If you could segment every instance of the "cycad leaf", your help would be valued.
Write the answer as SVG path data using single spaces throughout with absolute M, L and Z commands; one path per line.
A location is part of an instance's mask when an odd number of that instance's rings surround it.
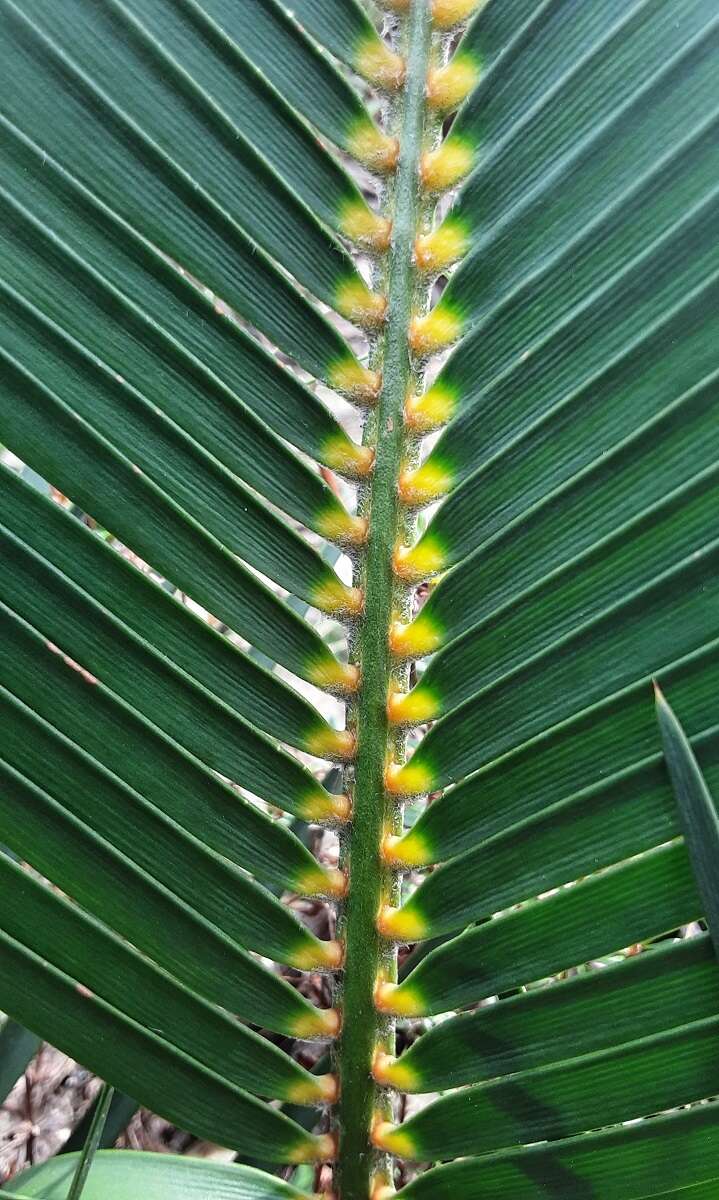
M 707 936 L 677 937 L 703 915 L 715 819 L 699 774 L 719 778 L 716 492 L 717 109 L 707 100 L 719 58 L 719 20 L 709 0 L 386 0 L 387 24 L 359 0 L 0 0 L 8 69 L 2 88 L 0 214 L 2 444 L 62 495 L 46 498 L 0 471 L 0 1005 L 148 1107 L 258 1162 L 323 1162 L 337 1157 L 337 1195 L 388 1198 L 374 1147 L 422 1163 L 461 1160 L 410 1177 L 406 1198 L 644 1200 L 653 1194 L 703 1200 L 719 1176 L 716 1066 L 719 1003 Z M 288 1198 L 297 1193 L 272 1177 L 234 1172 L 115 1175 L 117 1158 L 99 1159 L 96 1186 Z M 659 752 L 648 683 L 657 676 L 679 705 L 686 738 L 664 713 L 667 756 L 695 820 L 685 841 Z M 321 866 L 284 821 L 305 837 L 306 821 L 342 825 L 339 871 Z M 447 1093 L 393 1128 L 383 1087 Z M 309 684 L 348 699 L 347 728 L 335 731 L 306 698 Z M 392 1019 L 448 1015 L 394 1059 Z M 329 388 L 375 410 L 363 419 L 362 445 L 342 429 Z M 330 1075 L 283 1039 L 339 1037 Z M 336 1010 L 293 976 L 343 968 Z M 446 790 L 405 834 L 393 799 Z M 297 752 L 351 764 L 339 794 Z M 302 921 L 304 906 L 282 892 L 342 899 L 335 915 Z M 297 1107 L 338 1101 L 320 1136 Z M 327 469 L 360 483 L 357 516 Z M 415 546 L 413 510 L 440 500 Z M 693 831 L 700 812 L 710 831 L 694 869 Z M 434 721 L 404 761 L 405 730 Z M 359 188 L 356 165 L 391 179 Z M 424 607 L 410 588 L 438 575 Z M 399 972 L 394 942 L 417 943 Z M 418 883 L 398 872 L 439 864 Z M 442 276 L 442 294 L 429 312 L 424 301 Z M 420 438 L 440 432 L 423 462 Z

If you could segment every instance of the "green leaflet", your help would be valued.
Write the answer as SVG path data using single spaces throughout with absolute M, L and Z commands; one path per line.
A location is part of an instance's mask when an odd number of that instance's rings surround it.
M 340 6 L 333 0 L 292 0 L 291 11 L 293 16 L 319 43 L 327 48 L 338 58 L 352 65 L 354 49 L 359 41 L 377 36 L 363 6 L 356 0 L 344 0 Z M 273 0 L 274 5 L 279 6 L 279 0 Z
M 52 119 L 53 149 L 70 171 L 91 182 L 94 190 L 164 251 L 218 293 L 313 373 L 322 377 L 330 361 L 348 355 L 345 343 L 309 305 L 215 200 L 119 107 L 63 56 L 8 0 L 3 0 L 0 18 L 11 73 L 5 79 L 4 100 L 6 115 L 32 137 L 43 137 Z M 329 268 L 324 243 L 319 234 L 314 239 L 318 267 L 324 264 L 326 271 L 311 280 L 327 300 L 340 272 Z M 235 133 L 223 129 L 225 154 Z M 296 269 L 308 274 L 299 262 Z M 133 89 L 136 97 L 145 89 Z
M 204 691 L 149 650 L 145 644 L 94 602 L 0 526 L 0 538 L 6 563 L 13 566 L 13 576 L 0 583 L 0 595 L 13 611 L 39 630 L 59 654 L 63 653 L 145 715 L 211 767 L 305 817 L 331 815 L 331 804 L 325 791 L 299 763 L 219 705 L 214 705 L 212 727 L 217 729 L 217 739 L 206 744 L 207 719 L 196 716 L 204 700 Z M 162 706 L 170 699 L 173 703 L 167 711 Z M 125 652 L 121 659 L 116 652 L 120 646 Z M 78 618 L 85 619 L 78 628 Z
M 672 798 L 660 761 L 656 758 L 623 776 L 611 778 L 592 793 L 582 792 L 568 800 L 555 803 L 536 816 L 519 823 L 465 853 L 428 875 L 399 911 L 406 919 L 416 921 L 429 937 L 463 927 L 495 912 L 669 841 L 681 832 Z M 710 782 L 719 781 L 719 726 L 696 739 L 696 747 Z
M 132 127 L 137 145 L 151 143 L 185 180 L 202 190 L 219 219 L 218 228 L 228 220 L 256 245 L 264 248 L 317 297 L 332 304 L 337 279 L 357 275 L 350 257 L 329 239 L 317 220 L 261 158 L 237 126 L 203 89 L 200 80 L 182 69 L 163 40 L 158 42 L 131 11 L 117 0 L 99 8 L 85 0 L 69 0 L 61 18 L 56 7 L 44 0 L 33 1 L 28 20 L 66 56 L 65 69 L 68 76 L 81 71 L 85 88 L 84 118 L 92 123 L 111 108 L 127 128 Z M 168 234 L 161 234 L 169 213 L 158 223 L 145 206 L 143 216 L 145 227 L 151 222 L 155 243 L 172 254 Z M 29 130 L 32 117 L 26 105 L 21 115 Z M 54 144 L 62 142 L 61 128 L 53 128 Z M 138 90 L 135 80 L 141 71 L 143 86 Z M 258 262 L 253 270 L 256 281 L 260 273 Z
M 324 587 L 331 588 L 337 577 L 315 550 L 229 472 L 208 456 L 179 428 L 156 411 L 151 402 L 102 362 L 98 361 L 22 297 L 3 286 L 0 290 L 0 312 L 2 316 L 2 350 L 65 403 L 68 411 L 82 420 L 90 438 L 97 432 L 111 447 L 128 458 L 132 464 L 224 546 L 288 590 L 311 603 Z M 24 458 L 32 459 L 19 414 L 14 430 L 12 416 L 4 420 L 8 445 Z M 92 477 L 78 472 L 77 488 L 92 489 Z M 53 470 L 46 471 L 47 476 L 54 479 Z
M 510 364 L 513 347 L 530 345 L 533 338 L 567 316 L 588 294 L 597 293 L 620 277 L 628 257 L 649 256 L 652 246 L 681 225 L 681 217 L 714 190 L 717 110 L 698 110 L 693 78 L 679 91 L 671 75 L 667 81 L 670 97 L 653 96 L 644 103 L 656 102 L 665 116 L 667 100 L 676 100 L 676 121 L 670 142 L 653 107 L 641 116 L 640 130 L 630 121 L 617 130 L 611 144 L 610 170 L 599 173 L 596 151 L 581 164 L 582 178 L 550 176 L 542 188 L 544 205 L 552 203 L 551 218 L 545 206 L 540 209 L 534 189 L 519 203 L 522 213 L 482 227 L 471 252 L 454 273 L 442 302 L 466 314 L 472 339 L 481 331 L 486 346 L 483 361 L 495 375 Z M 636 145 L 639 169 L 630 174 L 627 159 L 619 156 L 618 149 L 631 157 Z M 508 262 L 509 246 L 521 244 L 522 262 Z M 657 135 L 651 147 L 637 144 L 653 132 Z M 540 313 L 539 291 L 546 301 Z
M 550 328 L 526 353 L 515 354 L 508 368 L 490 377 L 480 396 L 450 424 L 416 477 L 421 488 L 422 478 L 439 476 L 453 491 L 424 536 L 424 544 L 436 544 L 443 567 L 455 562 L 527 505 L 593 461 L 699 382 L 717 366 L 709 351 L 715 336 L 709 312 L 717 289 L 715 266 L 705 246 L 719 226 L 719 204 L 713 202 L 687 217 L 682 235 L 656 250 L 655 261 L 629 264 L 616 286 L 595 297 L 590 294 L 567 321 Z M 499 519 L 486 519 L 484 506 L 475 500 L 480 487 L 492 488 L 494 505 L 500 504 Z M 547 438 L 560 437 L 568 453 L 557 460 L 547 460 Z M 545 474 L 528 479 L 527 459 L 541 457 Z M 478 503 L 481 524 L 474 533 L 466 527 L 470 514 Z M 467 359 L 467 369 L 475 379 L 483 367 Z M 620 402 L 631 394 L 632 408 Z M 577 438 L 580 412 L 583 437 Z
M 251 40 L 244 29 L 241 41 L 231 41 L 199 3 L 172 4 L 168 0 L 150 5 L 143 0 L 131 0 L 125 6 L 205 92 L 316 216 L 327 225 L 337 228 L 338 216 L 343 204 L 352 201 L 363 203 L 359 189 L 298 116 L 281 98 L 247 56 Z
M 45 791 L 119 851 L 200 912 L 236 943 L 280 960 L 304 965 L 303 959 L 314 955 L 318 966 L 322 964 L 322 946 L 277 899 L 107 771 L 81 748 L 77 747 L 4 689 L 0 689 L 0 707 L 3 717 L 5 762 Z M 35 851 L 18 829 L 7 829 L 3 836 L 16 853 L 33 862 Z
M 0 1030 L 0 1103 L 4 1103 L 13 1087 L 35 1055 L 41 1044 L 41 1039 L 10 1018 L 6 1018 Z
M 592 1200 L 639 1200 L 649 1196 L 670 1194 L 671 1188 L 714 1182 L 679 1195 L 687 1200 L 707 1200 L 715 1194 L 719 1172 L 719 1108 L 715 1105 L 707 1105 L 640 1123 L 634 1126 L 571 1138 L 550 1144 L 508 1151 L 478 1159 L 471 1158 L 418 1175 L 403 1191 L 405 1200 L 495 1200 L 545 1200 L 551 1187 L 557 1195 L 572 1194 Z
M 206 1003 L 131 947 L 128 943 L 54 891 L 35 880 L 5 856 L 0 856 L 0 893 L 3 911 L 3 934 L 79 982 L 90 1023 L 98 1000 L 113 1004 L 124 1019 L 138 1024 L 150 1035 L 156 1034 L 168 1047 L 195 1061 L 195 1069 L 202 1074 L 213 1073 L 226 1083 L 271 1097 L 293 1099 L 304 1092 L 319 1099 L 322 1092 L 316 1080 L 273 1044 L 234 1020 L 223 1010 Z M 160 1081 L 163 1064 L 159 1063 L 152 1069 Z M 27 1014 L 32 1014 L 32 1002 L 25 1002 Z M 122 980 L 121 997 L 117 993 L 117 981 Z
M 4 763 L 0 763 L 0 813 L 4 830 L 25 847 L 37 870 L 110 926 L 169 973 L 204 998 L 244 1018 L 293 1035 L 300 1026 L 317 1034 L 322 1032 L 321 1015 L 294 988 L 266 969 L 183 901 L 99 837 L 45 793 Z
M 4 188 L 21 207 L 68 246 L 75 256 L 143 310 L 151 324 L 148 337 L 155 326 L 173 340 L 188 378 L 198 380 L 195 395 L 196 413 L 184 413 L 185 428 L 205 443 L 221 461 L 233 463 L 244 442 L 255 444 L 272 459 L 266 425 L 301 449 L 324 461 L 323 447 L 329 444 L 352 447 L 347 437 L 317 398 L 244 332 L 236 322 L 218 310 L 210 298 L 37 145 L 0 116 L 0 150 Z M 271 484 L 259 463 L 247 480 L 262 480 L 261 492 Z M 208 371 L 224 385 L 213 404 L 217 386 Z M 163 360 L 171 353 L 163 341 Z
M 320 516 L 342 516 L 344 511 L 322 479 L 260 426 L 250 448 L 244 441 L 230 445 L 227 426 L 232 425 L 236 404 L 224 388 L 120 292 L 5 193 L 0 202 L 5 218 L 0 249 L 4 283 L 10 286 L 1 297 L 6 323 L 14 328 L 19 356 L 23 332 L 31 338 L 30 347 L 23 346 L 23 363 L 54 380 L 61 395 L 71 379 L 70 361 L 87 376 L 88 402 L 94 396 L 92 411 L 97 423 L 122 444 L 144 420 L 143 441 L 152 460 L 152 439 L 170 439 L 173 450 L 166 450 L 162 460 L 168 467 L 174 456 L 181 479 L 176 483 L 193 504 L 187 484 L 202 470 L 208 493 L 216 492 L 218 507 L 231 513 L 237 539 L 258 523 L 258 502 L 244 484 L 249 484 L 293 517 L 317 529 Z M 103 422 L 102 395 L 111 396 L 113 417 Z M 265 506 L 265 524 L 270 542 L 282 525 L 269 521 Z M 31 339 L 41 335 L 45 343 L 44 354 L 40 358 Z M 9 349 L 14 342 L 8 327 L 4 343 Z M 174 475 L 164 482 L 171 492 Z M 247 538 L 248 554 L 252 553 L 252 537 Z M 180 473 L 177 457 L 187 465 Z M 114 364 L 123 366 L 120 379 Z
M 69 1193 L 69 1200 L 79 1200 L 96 1152 L 98 1150 L 115 1090 L 108 1082 L 102 1082 L 99 1092 L 93 1105 L 93 1114 L 88 1128 L 88 1132 L 79 1157 Z
M 531 900 L 519 910 L 503 914 L 463 933 L 427 955 L 391 995 L 392 1010 L 415 1014 L 439 1013 L 503 992 L 669 931 L 697 918 L 702 911 L 683 844 L 677 843 L 657 849 L 576 884 L 544 900 Z
M 531 657 L 614 606 L 618 607 L 646 581 L 659 577 L 692 551 L 699 551 L 711 537 L 715 516 L 719 506 L 719 471 L 712 466 L 696 478 L 668 495 L 638 518 L 538 582 L 527 594 L 516 590 L 509 605 L 475 623 L 475 627 L 442 648 L 428 666 L 417 693 L 442 698 L 443 707 L 449 708 L 522 665 Z M 431 626 L 434 614 L 422 612 L 420 628 Z M 477 563 L 471 573 L 475 588 L 478 584 Z
M 661 692 L 657 689 L 657 714 L 663 742 L 664 753 L 676 800 L 681 825 L 711 934 L 716 950 L 719 933 L 719 895 L 717 891 L 716 872 L 719 849 L 719 824 L 715 803 L 710 793 L 706 779 L 682 728 Z
M 417 618 L 409 628 L 409 636 L 425 636 L 430 645 L 479 627 L 497 612 L 522 600 L 527 590 L 540 588 L 559 571 L 580 569 L 594 549 L 633 537 L 642 527 L 660 519 L 665 504 L 679 503 L 684 490 L 701 485 L 701 472 L 714 466 L 719 446 L 715 408 L 716 374 L 706 378 L 612 449 L 555 487 L 553 476 L 543 476 L 541 495 L 527 494 L 530 503 L 512 514 L 509 493 L 492 492 L 507 518 L 497 522 L 489 510 L 477 511 L 480 545 L 474 553 L 440 579 Z M 525 481 L 521 485 L 519 471 L 511 479 L 526 494 L 530 461 L 539 475 L 541 463 L 530 455 L 525 463 L 519 458 Z M 549 461 L 549 445 L 553 438 L 559 444 L 573 426 L 568 412 L 562 433 L 555 425 L 541 459 Z M 687 351 L 699 350 L 690 338 Z M 685 365 L 690 369 L 691 356 L 688 352 Z M 478 595 L 478 578 L 483 582 Z
M 120 1085 L 131 1083 L 141 1101 L 153 1109 L 161 1108 L 181 1127 L 190 1125 L 198 1136 L 212 1137 L 215 1129 L 232 1148 L 254 1151 L 261 1149 L 273 1161 L 282 1161 L 299 1153 L 312 1158 L 313 1139 L 280 1112 L 210 1073 L 197 1071 L 194 1061 L 120 1015 L 115 1007 L 98 999 L 90 1006 L 74 980 L 26 950 L 0 930 L 0 961 L 3 965 L 0 995 L 3 1004 L 11 995 L 15 1010 L 31 1011 L 53 1042 L 68 1046 L 68 1052 L 101 1076 L 111 1073 Z
M 314 879 L 321 886 L 316 860 L 299 839 L 228 787 L 88 672 L 0 603 L 2 646 L 0 653 L 0 683 L 44 719 L 176 823 L 225 858 L 246 869 L 250 864 L 253 876 L 269 887 L 300 889 L 303 881 Z M 263 777 L 278 790 L 272 800 L 280 805 L 283 792 L 291 797 L 294 760 L 283 758 L 256 739 L 257 755 L 249 754 L 248 779 L 259 792 Z M 128 678 L 143 691 L 142 666 L 134 667 L 132 653 L 122 654 L 122 637 L 114 637 L 111 642 Z M 185 708 L 188 725 L 201 703 L 199 699 Z M 181 692 L 171 711 L 180 716 Z M 82 609 L 74 607 L 73 620 L 82 619 Z M 242 749 L 237 728 L 231 727 L 237 745 Z M 96 614 L 88 613 L 88 622 L 98 621 Z M 62 604 L 62 593 L 55 599 Z M 263 771 L 262 749 L 266 760 Z
M 719 1015 L 706 1020 L 619 1045 L 603 1051 L 502 1078 L 453 1093 L 422 1109 L 385 1139 L 416 1160 L 425 1161 L 485 1153 L 515 1145 L 565 1137 L 586 1130 L 642 1116 L 715 1095 L 719 1089 Z
M 83 1194 L 83 1200 L 136 1200 L 141 1194 L 156 1200 L 206 1200 L 209 1194 L 216 1200 L 309 1200 L 305 1195 L 281 1180 L 249 1167 L 207 1161 L 202 1158 L 122 1150 L 97 1152 Z M 46 1200 L 64 1200 L 76 1165 L 76 1156 L 50 1160 L 23 1173 L 16 1185 L 22 1184 L 23 1196 Z
M 283 5 L 275 0 L 257 0 L 252 9 L 252 21 L 245 20 L 243 10 L 232 0 L 202 0 L 202 9 L 227 33 L 297 111 L 305 116 L 327 137 L 341 146 L 346 146 L 348 131 L 358 122 L 367 120 L 366 110 L 344 76 L 296 25 Z M 338 19 L 347 19 L 348 8 L 344 4 L 341 9 L 333 9 L 330 30 Z
M 688 46 L 690 54 L 705 32 L 711 35 L 715 10 L 707 0 L 682 0 L 680 26 L 668 11 L 658 11 L 646 0 L 611 0 L 599 9 L 576 12 L 569 1 L 551 4 L 509 6 L 503 15 L 495 4 L 480 16 L 464 40 L 463 49 L 484 61 L 485 77 L 459 113 L 453 135 L 478 148 L 479 166 L 462 191 L 457 211 L 475 220 L 480 201 L 485 205 L 481 218 L 484 229 L 511 214 L 518 198 L 551 186 L 583 156 L 589 164 L 589 148 L 593 146 L 597 167 L 598 149 L 612 128 L 613 144 L 623 150 L 622 137 L 629 135 L 637 119 L 654 120 L 669 83 L 670 74 Z M 611 189 L 616 179 L 656 157 L 662 145 L 675 138 L 675 126 L 665 120 L 660 127 L 662 140 L 653 139 L 634 162 L 623 153 L 610 157 L 612 170 L 603 172 L 602 189 Z M 515 143 L 521 139 L 524 152 L 517 160 Z
M 462 852 L 469 844 L 487 838 L 542 811 L 547 806 L 580 793 L 591 797 L 609 780 L 621 787 L 626 772 L 631 795 L 631 772 L 651 766 L 648 760 L 658 751 L 659 741 L 650 706 L 646 681 L 641 681 L 551 728 L 504 757 L 497 758 L 449 790 L 422 813 L 411 836 L 414 843 L 427 846 L 433 858 L 441 860 Z M 719 642 L 714 642 L 670 666 L 659 674 L 671 691 L 692 736 L 711 726 L 716 716 L 716 694 L 719 681 Z
M 429 731 L 406 770 L 410 780 L 424 772 L 430 789 L 442 787 L 617 691 L 643 679 L 703 645 L 715 633 L 719 592 L 716 567 L 719 548 L 710 544 L 628 596 L 490 684 L 473 693 L 466 675 L 447 681 L 442 698 L 426 690 L 436 706 L 428 717 L 449 709 L 449 714 Z M 471 675 L 474 663 L 466 661 L 463 669 Z M 544 698 L 540 707 L 535 702 L 539 693 Z M 423 785 L 410 790 L 427 790 Z
M 452 423 L 417 476 L 421 484 L 424 473 L 442 472 L 452 482 L 467 476 L 448 497 L 421 542 L 439 547 L 444 565 L 454 564 L 581 470 L 597 464 L 602 452 L 623 450 L 623 442 L 670 404 L 711 377 L 717 366 L 711 352 L 717 333 L 712 309 L 718 290 L 716 278 L 687 291 L 676 306 L 655 323 L 651 323 L 588 375 L 570 376 L 572 356 L 579 372 L 578 357 L 594 353 L 578 347 L 573 336 L 557 347 L 555 362 L 536 362 L 536 371 L 521 364 L 489 387 L 480 401 Z M 527 382 L 537 406 L 533 412 L 525 401 L 522 415 L 505 424 L 514 403 L 512 386 L 514 371 L 531 374 Z M 616 303 L 617 333 L 630 333 L 629 317 L 622 326 L 620 304 Z M 471 529 L 468 524 L 470 512 L 476 511 L 477 526 Z M 631 409 L 620 401 L 628 396 L 632 399 Z M 558 458 L 549 455 L 551 444 L 556 446 Z M 536 477 L 531 476 L 531 463 L 535 464 Z
M 433 1026 L 404 1052 L 391 1069 L 396 1083 L 406 1091 L 433 1092 L 527 1070 L 578 1055 L 586 1055 L 631 1040 L 638 1032 L 647 1037 L 681 1024 L 702 1021 L 719 1013 L 719 977 L 708 936 L 701 935 L 681 941 L 663 943 L 615 964 L 517 995 Z
M 3 428 L 8 444 L 77 503 L 166 577 L 257 647 L 298 674 L 306 674 L 317 663 L 337 662 L 316 633 L 242 566 L 238 561 L 139 471 L 67 408 L 62 401 L 11 360 L 5 358 Z M 49 423 L 54 430 L 51 444 L 44 435 Z
M 113 616 L 114 620 L 140 636 L 146 644 L 203 685 L 204 702 L 195 704 L 194 720 L 202 728 L 204 708 L 213 713 L 218 698 L 235 713 L 244 713 L 258 729 L 309 750 L 312 736 L 326 736 L 329 727 L 305 701 L 180 603 L 80 522 L 25 483 L 7 468 L 0 469 L 0 521 L 48 564 Z M 163 715 L 172 716 L 180 702 L 163 700 L 151 711 L 156 723 L 161 724 Z M 100 618 L 95 607 L 92 626 L 99 626 Z M 120 673 L 123 662 L 118 658 L 112 665 Z M 39 588 L 32 598 L 38 603 L 42 597 Z M 74 604 L 81 603 L 76 587 Z

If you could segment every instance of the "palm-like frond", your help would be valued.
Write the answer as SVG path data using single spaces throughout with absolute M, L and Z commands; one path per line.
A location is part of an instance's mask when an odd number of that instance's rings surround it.
M 719 21 L 709 0 L 609 0 L 600 6 L 557 0 L 427 0 L 388 3 L 391 49 L 357 0 L 143 0 L 0 0 L 5 67 L 0 114 L 0 438 L 106 533 L 102 536 L 4 467 L 0 479 L 2 744 L 0 758 L 0 1006 L 144 1104 L 247 1157 L 275 1163 L 336 1159 L 340 1200 L 391 1193 L 387 1154 L 434 1166 L 401 1189 L 408 1197 L 709 1198 L 719 1176 L 717 1108 L 706 1100 L 718 1094 L 719 978 L 709 936 L 670 940 L 597 971 L 527 987 L 714 914 L 704 885 L 716 862 L 688 851 L 657 734 L 649 681 L 657 677 L 678 710 L 689 741 L 664 716 L 664 730 L 702 797 L 719 776 L 717 715 L 716 126 L 712 86 L 719 60 Z M 289 1197 L 301 1194 L 264 1171 L 99 1157 L 88 1193 Z M 283 892 L 330 898 L 340 904 L 337 938 L 321 940 L 282 901 Z M 340 829 L 341 870 L 323 867 L 289 826 L 290 817 Z M 335 972 L 335 1007 L 318 1009 L 267 960 L 295 970 Z M 70 1159 L 18 1180 L 17 1195 L 65 1195 Z M 289 1051 L 289 1039 L 332 1038 L 332 1072 L 312 1074 Z M 463 1009 L 423 1035 L 395 1059 L 394 1021 Z M 347 700 L 347 729 L 335 729 L 309 700 L 307 683 Z M 393 1123 L 392 1090 L 445 1094 L 399 1126 Z M 296 752 L 345 765 L 345 794 L 335 795 Z M 367 409 L 362 445 L 346 433 L 332 390 Z M 347 623 L 349 652 L 337 656 L 309 611 Z M 381 179 L 377 212 L 347 169 L 347 155 Z M 402 826 L 402 799 L 433 793 L 413 827 Z M 358 485 L 356 513 L 327 482 L 332 471 Z M 357 86 L 361 76 L 386 96 L 377 122 Z M 338 1105 L 320 1122 L 294 1120 L 294 1105 Z M 405 762 L 406 730 L 433 723 Z M 413 586 L 436 576 L 426 604 L 412 608 Z M 401 872 L 431 867 L 417 887 L 401 889 Z M 428 285 L 447 272 L 446 289 L 428 312 Z M 352 582 L 333 567 L 340 550 L 355 563 Z M 418 943 L 398 975 L 396 943 Z M 440 502 L 417 537 L 414 511 Z M 456 187 L 450 211 L 433 199 Z

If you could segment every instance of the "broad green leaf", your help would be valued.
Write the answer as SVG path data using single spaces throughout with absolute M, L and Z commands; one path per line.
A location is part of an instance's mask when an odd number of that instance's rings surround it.
M 83 1194 L 84 1200 L 134 1200 L 142 1194 L 155 1200 L 206 1200 L 210 1195 L 216 1200 L 306 1200 L 306 1195 L 279 1179 L 248 1167 L 214 1162 L 186 1156 L 124 1150 L 120 1151 L 102 1151 L 97 1154 Z M 11 1196 L 19 1196 L 17 1188 L 22 1186 L 22 1196 L 46 1200 L 64 1200 L 75 1165 L 75 1157 L 64 1156 L 31 1168 L 13 1182 Z
M 476 332 L 466 336 L 425 401 L 428 415 L 435 395 L 437 404 L 452 413 L 459 404 L 464 410 L 444 434 L 423 471 L 427 484 L 472 476 L 478 486 L 477 463 L 505 452 L 538 420 L 544 425 L 570 401 L 576 428 L 576 408 L 595 401 L 589 391 L 607 385 L 612 374 L 614 390 L 635 387 L 636 360 L 660 321 L 677 320 L 676 303 L 706 278 L 709 267 L 701 242 L 691 235 L 692 224 L 711 219 L 716 139 L 712 121 L 705 117 L 703 101 L 713 69 L 717 30 L 710 4 L 686 3 L 679 31 L 668 14 L 656 14 L 644 5 L 635 34 L 642 35 L 637 47 L 625 47 L 634 69 L 619 66 L 624 86 L 632 87 L 639 71 L 648 71 L 654 92 L 637 100 L 637 113 L 649 127 L 636 129 L 625 113 L 606 134 L 603 144 L 583 146 L 584 158 L 549 158 L 552 137 L 566 140 L 575 129 L 573 108 L 579 108 L 583 120 L 596 114 L 574 92 L 569 106 L 561 88 L 543 114 L 529 153 L 521 155 L 521 170 L 512 149 L 490 155 L 473 180 L 482 180 L 481 232 L 475 249 L 454 277 L 442 303 L 453 313 L 459 304 L 450 298 L 466 272 L 470 297 L 482 297 Z M 460 491 L 436 526 L 436 539 L 445 561 L 457 560 L 470 529 L 460 514 Z M 519 57 L 508 54 L 502 65 L 506 74 L 521 61 L 523 51 L 547 59 L 553 50 L 559 60 L 566 52 L 566 22 L 560 19 L 553 29 L 550 20 L 538 38 L 521 43 Z M 653 77 L 651 46 L 660 59 L 664 41 L 674 47 L 687 37 L 691 45 L 678 67 Z M 508 83 L 494 92 L 499 104 L 523 104 L 525 87 L 531 89 L 536 72 L 517 88 Z M 666 272 L 684 237 L 688 251 L 670 278 Z M 544 160 L 539 179 L 524 177 L 536 158 Z M 707 41 L 692 42 L 696 29 L 709 22 Z M 601 98 L 611 106 L 618 94 L 610 86 Z M 696 358 L 692 383 L 701 378 L 701 357 Z M 450 219 L 463 224 L 462 201 Z M 644 371 L 652 376 L 656 367 L 645 354 Z M 585 459 L 593 445 L 583 426 Z M 601 74 L 593 64 L 592 84 L 600 87 Z M 672 290 L 686 270 L 686 287 Z M 519 195 L 505 196 L 503 186 L 518 189 Z M 556 457 L 567 471 L 573 458 Z M 633 410 L 623 406 L 624 421 L 631 421 Z M 622 54 L 613 53 L 611 64 L 621 63 Z M 654 334 L 654 358 L 661 353 Z M 500 511 L 492 498 L 489 511 Z

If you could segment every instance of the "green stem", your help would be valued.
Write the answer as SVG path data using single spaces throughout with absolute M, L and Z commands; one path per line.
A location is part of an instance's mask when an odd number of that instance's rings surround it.
M 394 824 L 396 808 L 384 791 L 384 770 L 394 742 L 385 711 L 393 667 L 387 639 L 396 599 L 391 556 L 401 528 L 397 486 L 404 446 L 403 407 L 412 373 L 407 341 L 416 288 L 413 249 L 420 211 L 419 164 L 424 131 L 425 87 L 431 36 L 429 0 L 414 0 L 404 30 L 407 73 L 399 127 L 400 155 L 393 195 L 393 233 L 387 273 L 388 314 L 382 358 L 383 386 L 372 425 L 376 433 L 376 459 L 369 498 L 370 528 L 362 581 L 365 591 L 365 609 L 355 644 L 362 673 L 361 689 L 351 716 L 358 738 L 354 776 L 352 829 L 343 851 L 349 871 L 349 887 L 341 925 L 346 954 L 341 1000 L 344 1011 L 351 1015 L 343 1027 L 337 1058 L 341 1089 L 337 1115 L 340 1138 L 337 1184 L 340 1200 L 367 1200 L 380 1157 L 372 1148 L 368 1133 L 379 1098 L 370 1074 L 373 1055 L 378 1046 L 393 1049 L 394 1026 L 377 1012 L 372 997 L 379 973 L 391 978 L 396 970 L 396 952 L 378 934 L 376 921 L 380 905 L 395 893 L 396 880 L 380 859 L 382 834 Z
M 81 1152 L 73 1179 L 68 1193 L 67 1200 L 79 1200 L 100 1141 L 113 1095 L 113 1089 L 108 1083 L 103 1083 L 98 1098 L 95 1110 L 86 1141 Z

